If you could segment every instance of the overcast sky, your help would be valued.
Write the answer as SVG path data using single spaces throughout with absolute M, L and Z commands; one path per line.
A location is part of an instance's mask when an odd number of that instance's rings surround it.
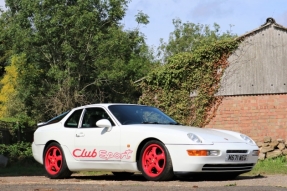
M 232 25 L 231 29 L 234 34 L 241 35 L 256 28 L 265 23 L 267 17 L 273 17 L 277 23 L 287 27 L 287 0 L 131 0 L 123 22 L 126 29 L 133 29 L 137 27 L 137 24 L 135 20 L 135 15 L 140 11 L 148 15 L 150 23 L 145 26 L 141 26 L 140 30 L 145 34 L 147 42 L 150 45 L 159 46 L 159 39 L 162 38 L 167 42 L 169 34 L 173 31 L 172 19 L 179 18 L 184 22 L 188 21 L 194 23 L 207 24 L 211 26 L 215 23 L 219 24 L 222 32 L 230 29 L 230 25 Z M 0 0 L 0 6 L 5 7 L 4 0 Z

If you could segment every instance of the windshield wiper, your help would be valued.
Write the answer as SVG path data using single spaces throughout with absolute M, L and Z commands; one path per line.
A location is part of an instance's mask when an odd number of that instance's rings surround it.
M 144 124 L 161 124 L 168 125 L 166 124 L 173 125 L 180 125 L 182 124 L 175 122 L 177 123 L 172 122 L 168 123 L 163 123 L 153 122 L 149 122 L 145 121 L 147 122 L 141 122 Z
M 144 124 L 160 124 L 157 122 L 149 122 L 145 121 L 147 122 L 141 122 Z
M 168 124 L 173 125 L 183 125 L 177 122 L 175 123 L 172 122 Z

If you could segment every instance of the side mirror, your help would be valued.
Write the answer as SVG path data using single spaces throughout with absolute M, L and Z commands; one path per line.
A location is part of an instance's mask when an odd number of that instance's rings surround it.
M 105 119 L 102 119 L 98 121 L 97 120 L 96 124 L 98 127 L 107 128 L 107 132 L 111 131 L 112 130 L 112 126 L 109 120 Z

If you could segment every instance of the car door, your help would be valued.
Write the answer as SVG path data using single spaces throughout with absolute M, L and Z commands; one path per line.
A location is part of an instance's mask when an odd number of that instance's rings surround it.
M 120 152 L 120 127 L 115 125 L 104 108 L 98 107 L 93 107 L 91 108 L 86 108 L 83 114 L 81 122 L 79 127 L 75 130 L 74 148 L 72 152 L 73 157 L 77 160 L 84 161 L 121 161 Z M 107 131 L 108 128 L 97 127 L 96 122 L 102 119 L 107 119 L 111 122 L 112 126 L 111 131 Z

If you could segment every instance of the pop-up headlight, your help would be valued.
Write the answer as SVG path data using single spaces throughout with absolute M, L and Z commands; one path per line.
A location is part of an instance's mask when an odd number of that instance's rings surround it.
M 189 139 L 190 138 L 193 142 L 199 143 L 202 143 L 201 139 L 199 137 L 192 133 L 188 133 L 187 135 Z

